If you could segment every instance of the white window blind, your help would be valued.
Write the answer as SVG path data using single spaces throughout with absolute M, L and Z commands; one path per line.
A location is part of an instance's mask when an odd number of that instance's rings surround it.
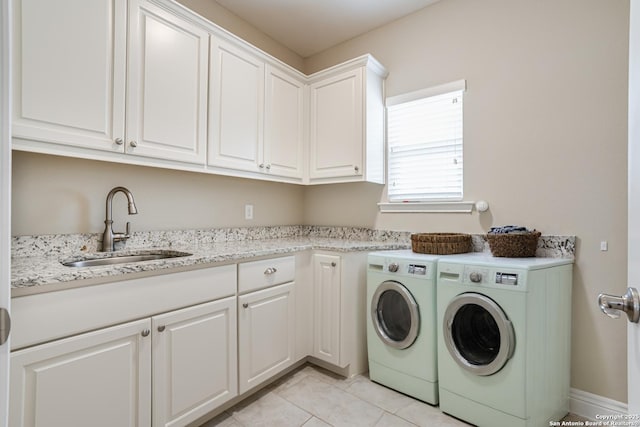
M 462 200 L 463 184 L 463 94 L 465 87 L 465 80 L 394 97 L 387 98 L 388 175 L 388 197 L 390 202 L 423 201 L 441 201 Z

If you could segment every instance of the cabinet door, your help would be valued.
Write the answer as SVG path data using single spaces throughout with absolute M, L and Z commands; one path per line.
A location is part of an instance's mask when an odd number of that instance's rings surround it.
M 256 172 L 265 171 L 262 156 L 263 133 L 264 85 L 264 62 L 249 52 L 212 36 L 210 57 L 212 74 L 210 91 L 208 163 L 213 166 Z
M 244 295 L 238 298 L 239 310 L 238 319 L 239 351 L 239 392 L 243 393 L 288 367 L 294 360 L 294 338 L 295 328 L 294 285 L 292 282 Z
M 122 147 L 114 142 L 118 138 L 124 138 L 126 51 L 126 0 L 99 0 L 89 1 L 67 0 L 21 0 L 14 2 L 13 97 L 13 137 L 29 139 L 110 151 L 122 151 Z
M 199 305 L 153 317 L 152 322 L 154 347 L 153 358 L 153 423 L 154 427 L 167 426 L 183 426 L 201 417 L 237 395 L 237 355 L 236 322 L 236 297 L 230 297 L 225 299 Z
M 272 66 L 267 66 L 266 73 L 264 153 L 265 169 L 269 174 L 294 178 L 302 178 L 302 169 L 304 130 L 304 82 Z
M 52 342 L 15 352 L 11 356 L 10 409 L 9 425 L 16 427 L 104 427 L 123 426 L 138 427 L 151 426 L 151 351 L 150 320 L 146 319 Z
M 208 34 L 206 30 L 159 7 L 142 0 L 132 0 L 130 4 L 130 27 L 127 121 L 127 138 L 125 146 L 128 153 L 144 156 L 186 162 L 204 164 L 206 156 L 208 45 Z
M 314 290 L 314 343 L 313 356 L 339 366 L 340 358 L 340 330 L 341 320 L 340 316 L 341 270 L 341 257 L 333 255 L 315 254 L 313 258 Z
M 363 95 L 363 70 L 359 68 L 345 72 L 310 85 L 310 168 L 309 173 L 310 179 L 319 178 L 350 177 L 362 175 L 364 146 Z

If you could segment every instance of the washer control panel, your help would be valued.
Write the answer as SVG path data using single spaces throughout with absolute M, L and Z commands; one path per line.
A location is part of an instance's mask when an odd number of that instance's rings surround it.
M 408 267 L 408 272 L 409 274 L 422 275 L 426 275 L 427 271 L 427 265 L 409 264 Z
M 527 291 L 529 276 L 527 268 L 520 268 L 510 265 L 515 261 L 507 260 L 496 260 L 496 265 L 492 265 L 488 262 L 484 262 L 475 264 L 465 264 L 453 258 L 454 263 L 448 260 L 440 260 L 437 267 L 437 280 L 439 285 L 454 284 L 464 285 L 470 288 L 482 287 L 493 288 L 497 288 L 514 291 Z M 498 263 L 502 261 L 502 265 Z

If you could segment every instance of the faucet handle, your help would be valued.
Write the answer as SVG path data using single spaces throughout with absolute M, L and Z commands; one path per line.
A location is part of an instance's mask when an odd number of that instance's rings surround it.
M 126 225 L 125 238 L 129 238 L 131 234 L 131 231 L 130 222 L 127 222 Z

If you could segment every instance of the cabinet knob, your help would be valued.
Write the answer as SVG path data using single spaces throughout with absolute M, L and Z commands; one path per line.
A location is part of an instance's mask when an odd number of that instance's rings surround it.
M 123 144 L 123 139 L 121 138 L 116 138 L 114 142 L 116 143 L 114 144 L 121 145 Z
M 336 267 L 337 263 L 336 265 L 336 262 L 331 262 L 331 267 Z
M 360 169 L 358 166 L 354 166 L 354 169 L 355 173 L 358 173 Z
M 157 332 L 163 332 L 165 329 L 165 325 L 160 325 L 162 326 L 158 326 L 157 330 L 159 331 Z
M 273 267 L 269 267 L 264 271 L 264 275 L 271 275 L 277 272 L 277 269 Z
M 266 167 L 267 170 L 270 170 L 271 166 L 270 164 L 267 164 Z
M 133 141 L 129 141 L 131 142 L 129 143 L 131 147 L 135 147 L 133 148 L 137 147 L 138 143 L 134 140 L 131 140 Z
M 249 304 L 248 303 L 244 303 L 242 304 L 243 308 L 248 308 Z
M 264 169 L 265 165 L 263 164 L 259 164 L 259 168 L 262 169 Z
M 141 333 L 141 334 L 143 337 L 147 337 L 150 333 L 150 330 L 148 329 L 144 329 Z

